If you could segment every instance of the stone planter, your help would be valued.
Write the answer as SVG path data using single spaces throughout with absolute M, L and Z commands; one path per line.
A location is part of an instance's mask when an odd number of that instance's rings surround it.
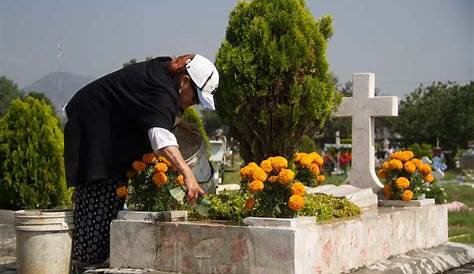
M 410 208 L 381 208 L 367 213 L 359 218 L 318 225 L 313 217 L 306 217 L 290 219 L 247 218 L 244 226 L 228 225 L 216 222 L 191 222 L 187 221 L 169 222 L 161 222 L 149 218 L 145 220 L 131 219 L 114 220 L 111 225 L 111 268 L 124 268 L 151 269 L 173 273 L 193 273 L 278 274 L 338 273 L 373 263 L 378 260 L 401 254 L 411 250 L 431 247 L 445 243 L 447 239 L 447 210 L 442 205 Z
M 420 207 L 431 206 L 435 204 L 435 200 L 433 199 L 422 199 L 418 200 L 412 200 L 408 201 L 396 200 L 379 200 L 379 206 L 384 207 Z
M 73 220 L 73 211 L 60 211 L 22 210 L 15 213 L 17 272 L 23 274 L 47 274 L 51 273 L 60 274 L 68 274 L 70 270 L 70 263 L 72 242 Z

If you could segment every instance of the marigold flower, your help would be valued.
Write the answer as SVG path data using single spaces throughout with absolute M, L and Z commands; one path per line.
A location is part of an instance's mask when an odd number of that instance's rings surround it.
M 157 172 L 166 173 L 168 169 L 165 163 L 157 163 L 154 168 L 155 172 Z
M 402 195 L 402 200 L 407 201 L 408 201 L 412 200 L 414 194 L 413 193 L 411 190 L 405 190 Z
M 245 208 L 248 209 L 252 209 L 254 207 L 255 203 L 255 199 L 253 198 L 248 198 L 245 203 Z
M 264 181 L 267 179 L 267 175 L 264 170 L 257 166 L 252 171 L 252 179 L 254 180 L 258 180 L 263 182 Z
M 282 184 L 287 184 L 289 183 L 294 179 L 295 175 L 293 171 L 289 169 L 282 169 L 278 175 L 278 182 L 280 182 Z
M 414 157 L 414 153 L 411 151 L 408 150 L 403 152 L 404 161 L 407 161 L 413 158 Z
M 312 163 L 310 166 L 310 170 L 312 173 L 312 174 L 316 176 L 320 174 L 320 170 L 318 164 L 316 163 Z
M 403 156 L 402 157 L 402 152 L 400 151 L 395 151 L 397 152 L 393 152 L 390 156 L 390 159 L 393 159 L 402 160 Z
M 133 170 L 127 170 L 126 173 L 126 177 L 130 179 L 135 177 L 137 175 L 137 171 Z
M 399 170 L 403 169 L 403 165 L 401 161 L 397 159 L 393 159 L 389 161 L 389 168 L 391 169 L 395 169 Z
M 316 180 L 320 183 L 324 182 L 326 179 L 327 178 L 323 175 L 318 175 L 320 176 L 317 176 Z
M 262 181 L 257 180 L 253 180 L 252 182 L 248 184 L 248 190 L 253 193 L 262 191 L 264 187 L 264 185 Z
M 177 176 L 175 180 L 176 184 L 180 185 L 184 185 L 184 176 L 182 175 L 178 175 L 180 176 Z
M 294 211 L 298 211 L 302 209 L 304 206 L 304 198 L 298 195 L 292 195 L 289 199 L 288 203 L 288 207 L 292 210 Z
M 295 153 L 294 157 L 294 161 L 298 163 L 302 158 L 303 156 L 307 155 L 306 153 L 298 152 L 299 153 Z
M 385 184 L 387 185 L 384 185 L 384 190 L 383 188 L 384 195 L 386 199 L 389 199 L 391 195 L 391 188 L 389 184 Z
M 273 169 L 278 172 L 282 169 L 287 168 L 288 166 L 288 162 L 284 157 L 280 156 L 275 156 L 277 157 L 270 157 L 269 160 L 271 161 Z
M 159 187 L 166 184 L 168 179 L 165 173 L 158 172 L 153 175 L 152 180 L 155 185 Z
M 308 155 L 311 157 L 312 157 L 314 163 L 318 164 L 320 166 L 324 165 L 323 164 L 323 160 L 321 156 L 316 152 L 313 152 Z
M 127 187 L 125 186 L 121 186 L 116 189 L 116 194 L 119 199 L 123 199 L 126 198 L 128 192 L 127 191 Z
M 267 180 L 269 182 L 274 183 L 278 181 L 278 176 L 269 176 Z
M 168 160 L 163 156 L 159 156 L 158 159 L 159 162 L 166 164 L 167 167 L 170 167 L 172 165 L 170 161 Z
M 408 179 L 409 178 L 403 177 L 399 177 L 398 179 L 397 177 L 395 184 L 396 182 L 397 187 L 400 189 L 405 189 L 409 187 L 410 183 Z
M 430 173 L 426 175 L 422 178 L 429 183 L 432 183 L 434 179 L 432 174 Z
M 152 164 L 158 161 L 158 160 L 155 154 L 152 152 L 153 153 L 148 153 L 143 155 L 142 157 L 142 161 L 147 164 Z
M 386 170 L 382 168 L 377 171 L 377 175 L 381 178 L 385 179 L 389 177 L 389 175 L 387 171 L 388 170 Z
M 390 169 L 390 165 L 389 162 L 385 162 L 382 164 L 382 168 L 386 170 Z
M 295 182 L 291 187 L 291 191 L 292 195 L 296 195 L 303 196 L 305 195 L 305 186 L 300 182 Z
M 423 163 L 423 164 L 420 165 L 419 169 L 422 174 L 426 176 L 428 174 L 431 172 L 431 166 L 428 164 Z
M 259 166 L 255 164 L 257 163 L 252 162 L 242 168 L 240 170 L 241 179 L 247 178 L 247 179 L 251 177 L 252 176 L 252 172 L 255 168 Z
M 267 174 L 268 173 L 272 172 L 273 168 L 272 167 L 272 163 L 271 161 L 267 159 L 268 160 L 263 160 L 260 164 L 260 168 L 264 170 Z
M 300 165 L 305 168 L 310 168 L 312 161 L 313 163 L 313 158 L 308 155 L 306 155 L 302 157 L 300 161 Z
M 132 165 L 133 169 L 138 172 L 141 172 L 145 170 L 146 166 L 146 164 L 144 162 L 140 161 L 134 161 Z
M 412 161 L 408 161 L 404 163 L 404 167 L 405 171 L 406 171 L 411 174 L 415 173 L 416 171 L 416 166 Z
M 417 168 L 419 168 L 423 162 L 419 159 L 415 158 L 411 160 L 412 164 L 413 162 Z

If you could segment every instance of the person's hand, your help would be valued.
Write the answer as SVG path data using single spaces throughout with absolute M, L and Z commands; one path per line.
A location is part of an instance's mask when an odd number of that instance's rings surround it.
M 190 176 L 185 176 L 185 183 L 187 190 L 187 197 L 188 201 L 192 203 L 193 202 L 202 195 L 204 194 L 204 192 L 199 185 L 194 175 L 191 174 Z

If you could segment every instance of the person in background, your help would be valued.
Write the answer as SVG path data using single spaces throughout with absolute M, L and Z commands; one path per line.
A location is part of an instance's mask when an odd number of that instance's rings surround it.
M 177 118 L 186 108 L 199 103 L 205 108 L 215 109 L 213 95 L 218 85 L 219 75 L 213 63 L 199 54 L 187 54 L 176 58 L 160 57 L 148 61 L 132 64 L 98 79 L 79 90 L 65 107 L 68 120 L 64 131 L 66 175 L 68 186 L 75 186 L 74 201 L 74 218 L 73 259 L 77 265 L 103 264 L 109 258 L 109 230 L 110 224 L 124 204 L 123 200 L 116 196 L 116 187 L 127 183 L 125 175 L 134 160 L 139 159 L 143 154 L 153 150 L 157 154 L 166 157 L 184 176 L 188 200 L 192 201 L 198 198 L 203 192 L 191 170 L 180 153 L 176 138 L 171 132 Z

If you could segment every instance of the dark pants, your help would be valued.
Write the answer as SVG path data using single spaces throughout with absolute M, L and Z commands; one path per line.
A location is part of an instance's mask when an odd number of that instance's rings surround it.
M 110 239 L 110 222 L 117 217 L 118 210 L 123 210 L 124 200 L 119 199 L 116 195 L 116 188 L 125 182 L 123 178 L 109 178 L 95 181 L 88 184 L 75 186 L 74 232 L 73 243 L 73 258 L 76 262 L 89 265 L 102 263 L 109 257 L 110 249 L 109 243 Z

